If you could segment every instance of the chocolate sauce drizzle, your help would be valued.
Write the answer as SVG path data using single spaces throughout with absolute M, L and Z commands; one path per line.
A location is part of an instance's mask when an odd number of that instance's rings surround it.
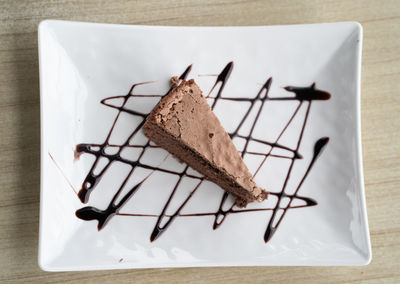
M 329 137 L 323 137 L 317 140 L 315 144 L 313 156 L 302 178 L 293 194 L 286 194 L 286 188 L 296 161 L 303 158 L 299 151 L 313 101 L 327 100 L 331 97 L 329 93 L 315 88 L 315 83 L 308 87 L 298 87 L 288 86 L 283 89 L 294 94 L 294 96 L 284 97 L 270 97 L 269 93 L 272 82 L 272 77 L 268 78 L 254 98 L 235 98 L 223 97 L 222 93 L 234 66 L 233 62 L 229 62 L 217 76 L 216 80 L 207 97 L 213 101 L 210 108 L 215 109 L 218 102 L 225 100 L 244 102 L 249 102 L 250 106 L 234 131 L 228 135 L 232 138 L 236 137 L 245 139 L 245 144 L 241 152 L 243 158 L 246 154 L 264 156 L 254 175 L 255 177 L 269 157 L 275 157 L 291 160 L 281 191 L 268 193 L 279 198 L 274 208 L 236 209 L 233 204 L 228 210 L 222 210 L 230 193 L 224 192 L 218 209 L 214 212 L 208 212 L 189 214 L 181 214 L 181 210 L 185 207 L 203 182 L 204 178 L 188 173 L 188 166 L 181 172 L 147 165 L 141 161 L 146 150 L 159 147 L 148 142 L 144 145 L 129 144 L 130 142 L 141 129 L 148 114 L 133 110 L 126 107 L 128 100 L 135 97 L 162 97 L 162 95 L 137 95 L 133 93 L 136 86 L 152 82 L 148 82 L 133 85 L 125 96 L 115 96 L 106 98 L 101 101 L 103 105 L 119 110 L 103 144 L 77 144 L 74 157 L 78 159 L 81 154 L 86 153 L 95 156 L 95 160 L 84 181 L 78 195 L 82 203 L 87 203 L 92 192 L 113 162 L 117 161 L 130 165 L 131 169 L 121 185 L 116 192 L 106 209 L 102 210 L 92 206 L 86 206 L 76 211 L 76 216 L 82 220 L 98 220 L 98 230 L 102 229 L 115 215 L 123 216 L 156 217 L 157 221 L 150 236 L 150 241 L 154 241 L 164 233 L 177 217 L 204 216 L 214 216 L 213 230 L 217 229 L 223 222 L 229 214 L 235 214 L 260 211 L 272 211 L 264 237 L 265 242 L 269 241 L 281 223 L 288 209 L 308 207 L 317 205 L 316 201 L 310 198 L 298 195 L 300 189 L 316 161 L 329 141 Z M 119 213 L 120 209 L 129 201 L 151 175 L 157 171 L 172 174 L 179 177 L 173 189 L 160 214 L 139 214 Z M 266 102 L 275 100 L 290 101 L 297 101 L 298 105 L 288 121 L 274 142 L 252 138 L 253 132 Z M 108 143 L 122 111 L 143 119 L 125 141 L 120 146 Z M 295 150 L 280 144 L 279 140 L 290 125 L 304 103 L 308 104 Z M 187 197 L 173 214 L 166 214 L 168 208 L 184 177 L 188 177 L 197 180 L 196 185 Z M 145 178 L 128 190 L 119 202 L 115 202 L 137 167 L 152 170 Z M 141 151 L 136 161 L 125 159 L 120 155 L 125 147 L 141 148 Z M 251 125 L 249 134 L 245 136 L 238 134 L 251 113 L 258 104 L 256 116 Z M 248 145 L 252 141 L 271 146 L 268 153 L 248 152 Z M 109 161 L 97 175 L 94 171 L 98 165 L 100 158 L 105 158 Z M 190 64 L 178 79 L 183 80 L 187 78 L 192 66 Z M 123 99 L 122 106 L 117 106 L 109 103 L 108 101 L 116 98 Z M 271 150 L 278 148 L 286 151 L 288 155 L 274 155 Z M 113 154 L 107 154 L 106 147 L 118 147 L 118 151 Z M 295 199 L 304 201 L 305 205 L 290 206 Z M 289 198 L 289 202 L 284 208 L 279 204 L 284 197 Z M 211 96 L 215 88 L 219 88 L 215 96 Z M 279 210 L 284 210 L 278 219 L 277 214 Z M 166 222 L 162 225 L 164 218 L 168 218 Z

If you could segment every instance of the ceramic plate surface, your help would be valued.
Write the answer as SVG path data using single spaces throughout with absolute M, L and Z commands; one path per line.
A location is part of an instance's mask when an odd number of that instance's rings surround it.
M 362 171 L 360 133 L 360 79 L 362 28 L 357 22 L 286 26 L 241 27 L 165 27 L 131 26 L 55 21 L 43 21 L 39 27 L 41 110 L 41 196 L 39 262 L 42 269 L 52 271 L 158 267 L 275 265 L 365 265 L 371 260 L 371 254 Z M 257 184 L 271 192 L 266 202 L 250 204 L 246 209 L 232 207 L 233 196 L 224 196 L 224 191 L 169 155 L 144 138 L 141 128 L 144 117 L 169 90 L 169 79 L 174 75 L 195 79 L 202 89 L 214 111 L 240 151 Z

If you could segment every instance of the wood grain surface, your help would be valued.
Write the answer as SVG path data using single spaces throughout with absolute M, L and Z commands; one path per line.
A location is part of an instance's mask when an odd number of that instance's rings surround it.
M 334 283 L 351 282 L 380 283 L 385 282 L 400 283 L 400 70 L 400 1 L 341 1 L 337 0 L 289 1 L 149 1 L 57 1 L 18 1 L 0 1 L 0 134 L 0 281 L 7 283 L 86 282 L 167 283 L 272 283 L 276 282 L 295 283 Z M 364 169 L 369 221 L 373 251 L 373 260 L 368 266 L 360 267 L 260 267 L 222 268 L 154 269 L 64 273 L 47 273 L 40 270 L 37 263 L 40 170 L 39 166 L 40 122 L 37 35 L 37 26 L 40 21 L 48 18 L 109 23 L 161 25 L 266 25 L 312 23 L 342 21 L 359 21 L 364 29 L 363 65 L 362 72 L 362 121 Z

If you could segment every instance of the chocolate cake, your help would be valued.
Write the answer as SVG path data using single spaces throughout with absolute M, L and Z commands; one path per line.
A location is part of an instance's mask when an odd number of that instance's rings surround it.
M 266 198 L 267 192 L 256 185 L 248 169 L 232 141 L 211 109 L 198 85 L 193 80 L 183 81 L 178 86 L 178 78 L 174 77 L 171 81 L 174 88 L 163 98 L 148 116 L 143 128 L 145 134 L 148 138 L 203 175 L 206 179 L 211 181 L 238 197 L 236 204 L 243 207 L 248 203 L 256 200 L 261 201 Z

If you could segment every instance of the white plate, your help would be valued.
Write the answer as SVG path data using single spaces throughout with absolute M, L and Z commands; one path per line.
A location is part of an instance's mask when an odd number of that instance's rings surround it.
M 43 21 L 39 27 L 40 77 L 41 97 L 41 201 L 39 263 L 42 269 L 50 271 L 158 267 L 265 265 L 364 265 L 370 262 L 371 255 L 362 172 L 360 134 L 360 73 L 362 28 L 357 22 L 289 26 L 251 27 L 164 27 L 130 26 L 54 21 Z M 116 203 L 135 185 L 148 175 L 152 174 L 101 231 L 97 230 L 98 221 L 83 221 L 74 214 L 79 209 L 90 205 L 104 211 L 132 168 L 130 164 L 118 161 L 111 164 L 91 194 L 87 204 L 82 204 L 76 193 L 80 188 L 95 159 L 93 155 L 85 153 L 74 159 L 75 146 L 80 143 L 103 144 L 124 99 L 110 99 L 101 104 L 102 99 L 114 96 L 124 97 L 134 83 L 154 81 L 134 88 L 133 93 L 141 96 L 129 97 L 108 143 L 121 145 L 143 118 L 124 111 L 128 109 L 145 113 L 151 110 L 159 98 L 143 96 L 165 94 L 169 87 L 168 81 L 171 76 L 181 74 L 192 63 L 192 68 L 187 77 L 196 79 L 205 94 L 209 93 L 219 74 L 232 60 L 233 69 L 214 110 L 229 133 L 233 132 L 267 79 L 273 77 L 267 100 L 263 92 L 239 131 L 239 135 L 248 136 L 262 100 L 264 105 L 253 131 L 244 160 L 253 174 L 265 156 L 248 153 L 268 153 L 271 147 L 256 141 L 274 142 L 299 105 L 299 110 L 277 143 L 290 149 L 275 147 L 255 177 L 256 183 L 272 192 L 281 192 L 292 160 L 281 156 L 293 157 L 310 101 L 293 100 L 294 93 L 285 86 L 309 87 L 315 82 L 315 88 L 331 93 L 330 100 L 313 100 L 298 152 L 304 159 L 295 159 L 285 190 L 293 199 L 290 208 L 306 205 L 303 197 L 316 201 L 317 205 L 288 209 L 271 239 L 266 244 L 264 236 L 278 199 L 272 194 L 266 202 L 249 205 L 247 209 L 267 209 L 227 214 L 223 223 L 214 231 L 213 224 L 224 192 L 211 182 L 203 182 L 179 213 L 169 226 L 153 243 L 149 239 L 179 175 L 143 168 L 142 164 L 178 172 L 184 168 L 164 151 L 156 148 L 147 149 Z M 165 212 L 168 216 L 174 214 L 200 180 L 186 176 L 182 180 Z M 292 196 L 312 160 L 314 144 L 322 137 L 330 138 L 298 191 L 298 196 Z M 134 162 L 143 148 L 125 147 L 121 156 Z M 142 145 L 147 142 L 140 130 L 130 144 Z M 239 150 L 243 150 L 245 140 L 236 137 L 234 141 Z M 94 171 L 98 173 L 107 160 L 103 158 Z M 222 210 L 227 210 L 233 199 L 229 196 Z M 290 198 L 281 199 L 280 207 L 285 208 Z M 283 210 L 278 210 L 272 225 L 279 220 Z M 222 85 L 218 83 L 210 96 L 215 96 Z M 227 100 L 226 97 L 247 99 L 243 101 Z M 110 153 L 119 148 L 108 148 L 105 152 Z M 288 96 L 290 100 L 271 100 Z M 130 214 L 140 214 L 152 216 L 126 216 Z M 162 223 L 170 219 L 164 216 Z M 189 171 L 191 177 L 197 173 Z

